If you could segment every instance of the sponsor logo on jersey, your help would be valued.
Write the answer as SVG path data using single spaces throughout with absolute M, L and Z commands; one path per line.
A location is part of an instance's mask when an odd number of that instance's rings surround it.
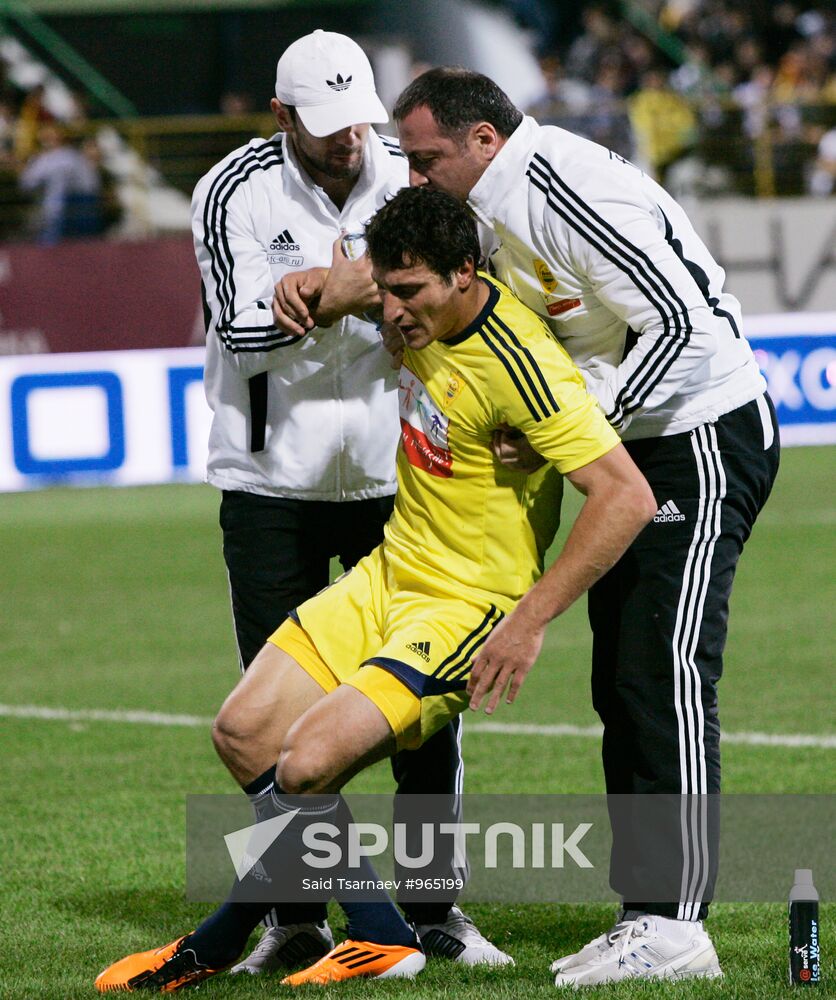
M 442 413 L 419 378 L 406 367 L 402 366 L 399 378 L 399 405 L 401 429 L 401 439 L 405 455 L 410 464 L 432 475 L 449 479 L 453 474 L 452 467 L 453 459 L 448 440 L 449 418 Z
M 660 507 L 653 519 L 655 523 L 677 522 L 686 521 L 685 515 L 680 512 L 673 500 L 669 500 Z
M 296 242 L 288 229 L 286 229 L 274 238 L 270 245 L 270 251 L 300 251 L 300 245 Z
M 533 262 L 535 272 L 544 291 L 550 294 L 554 292 L 558 284 L 557 280 L 545 262 L 541 259 L 534 259 Z
M 465 382 L 459 371 L 454 371 L 449 377 L 445 389 L 443 403 L 445 407 L 451 405 L 459 396 L 465 387 Z
M 333 91 L 340 92 L 346 90 L 350 87 L 353 77 L 350 75 L 344 79 L 338 72 L 334 81 L 326 79 L 327 84 Z
M 302 265 L 305 257 L 296 253 L 300 250 L 300 245 L 296 242 L 288 229 L 286 229 L 272 240 L 269 247 L 268 260 L 269 264 L 283 264 L 290 267 L 298 267 Z
M 415 653 L 424 660 L 428 662 L 430 658 L 430 651 L 431 645 L 429 641 L 425 641 L 421 642 L 406 643 L 406 648 Z
M 582 304 L 581 298 L 568 298 L 546 303 L 547 309 L 550 316 L 558 316 L 578 307 Z

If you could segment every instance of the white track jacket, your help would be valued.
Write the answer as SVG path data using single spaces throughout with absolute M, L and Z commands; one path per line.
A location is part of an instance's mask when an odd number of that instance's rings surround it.
M 206 481 L 220 488 L 304 500 L 342 501 L 378 497 L 395 492 L 395 455 L 399 431 L 396 376 L 374 325 L 348 315 L 329 329 L 315 329 L 301 338 L 285 335 L 274 327 L 271 308 L 274 285 L 289 271 L 330 265 L 333 244 L 342 231 L 359 232 L 381 204 L 409 181 L 406 161 L 393 140 L 380 138 L 370 128 L 362 172 L 342 211 L 302 172 L 282 133 L 267 140 L 255 139 L 227 156 L 197 183 L 192 202 L 193 237 L 202 280 L 207 327 L 205 390 L 213 414 Z
M 694 230 L 683 210 L 657 183 L 622 158 L 599 145 L 552 126 L 541 126 L 527 116 L 502 148 L 471 192 L 468 201 L 480 222 L 494 232 L 485 240 L 495 272 L 526 304 L 543 317 L 581 370 L 612 424 L 626 440 L 682 433 L 720 416 L 760 396 L 766 387 L 747 341 L 742 337 L 739 301 L 722 290 L 725 275 Z

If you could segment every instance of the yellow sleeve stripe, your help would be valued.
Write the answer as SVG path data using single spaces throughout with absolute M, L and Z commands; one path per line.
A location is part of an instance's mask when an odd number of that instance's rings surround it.
M 480 333 L 488 347 L 504 366 L 535 421 L 540 421 L 560 411 L 559 407 L 540 368 L 532 354 L 520 341 L 512 329 L 497 318 L 495 314 L 488 317 Z

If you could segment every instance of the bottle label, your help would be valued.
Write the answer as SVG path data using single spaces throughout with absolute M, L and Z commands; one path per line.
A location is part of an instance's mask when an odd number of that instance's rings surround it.
M 818 914 L 818 904 L 813 901 L 793 901 L 789 906 L 790 964 L 790 983 L 805 985 L 816 985 L 820 980 L 820 956 Z

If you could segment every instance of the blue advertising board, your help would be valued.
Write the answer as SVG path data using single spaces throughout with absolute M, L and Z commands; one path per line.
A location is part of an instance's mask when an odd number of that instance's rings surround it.
M 0 358 L 0 491 L 28 490 L 58 484 L 103 484 L 123 485 L 203 480 L 211 415 L 202 390 L 203 348 L 72 354 L 48 354 Z M 743 327 L 763 372 L 778 415 L 784 445 L 836 443 L 836 313 L 750 317 Z

